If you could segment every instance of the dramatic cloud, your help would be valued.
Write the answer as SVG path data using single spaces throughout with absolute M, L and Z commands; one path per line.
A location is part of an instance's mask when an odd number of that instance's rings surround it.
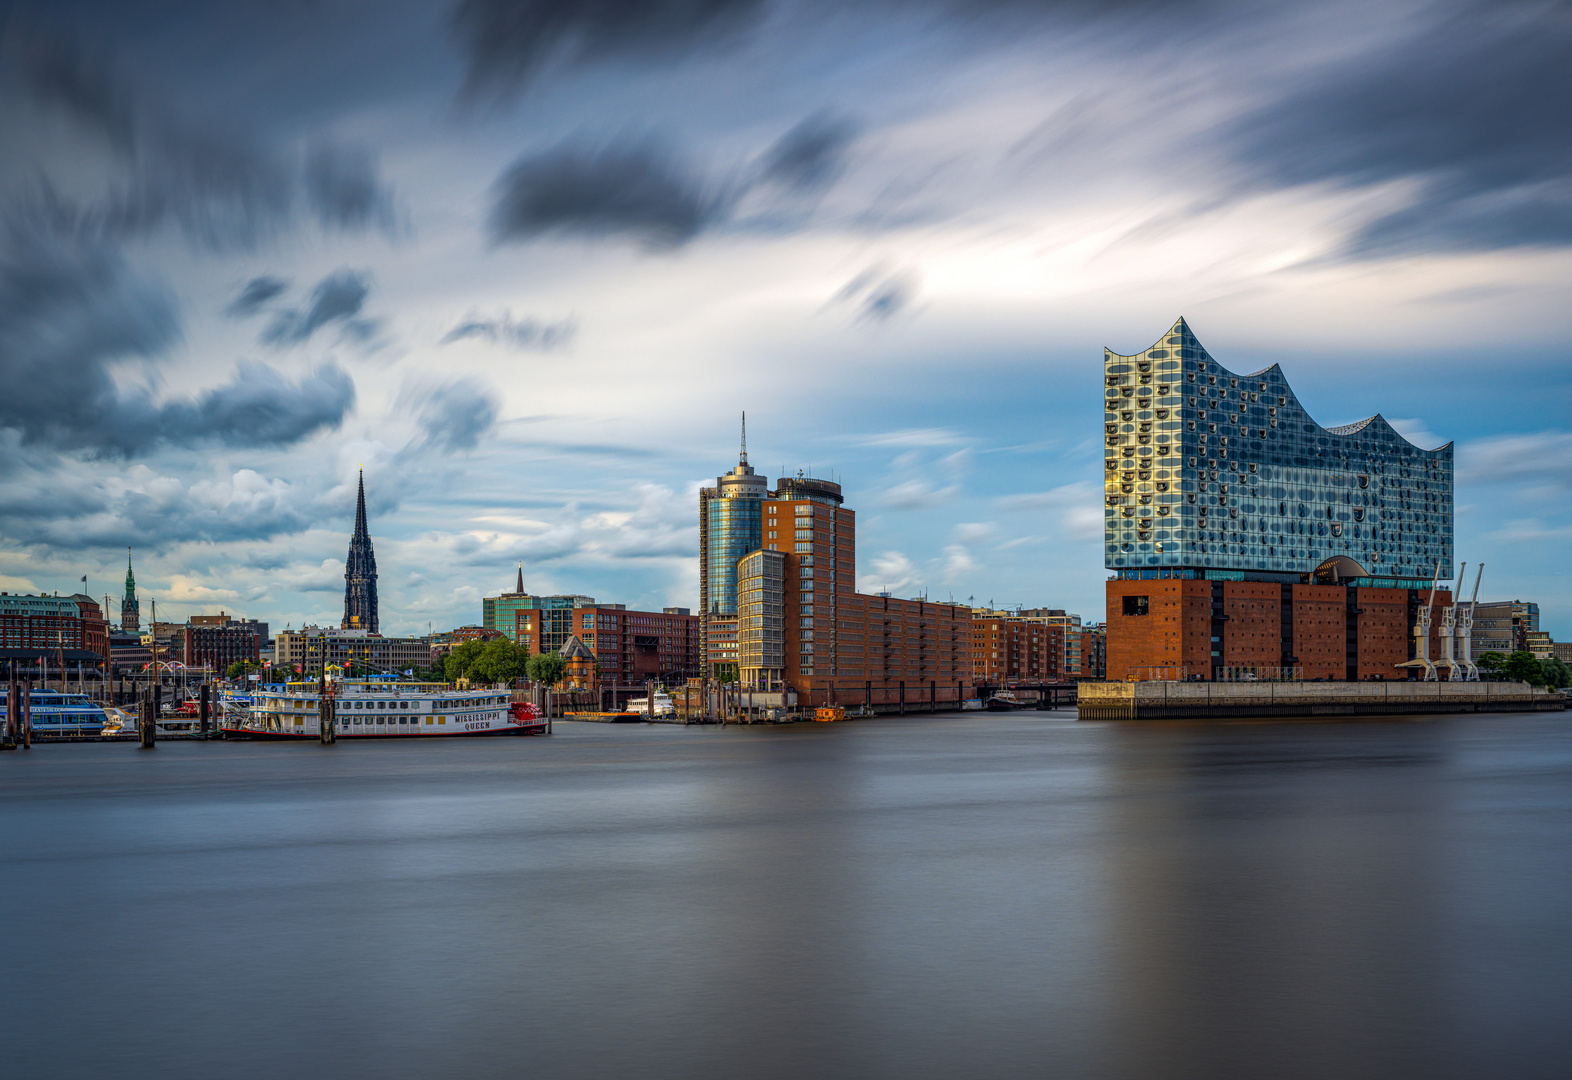
M 471 314 L 442 337 L 440 344 L 450 344 L 462 340 L 476 338 L 504 345 L 517 350 L 541 349 L 548 350 L 565 344 L 571 340 L 578 328 L 572 318 L 554 322 L 543 322 L 533 319 L 514 320 L 510 311 L 505 310 L 499 315 L 487 318 Z
M 846 153 L 857 133 L 856 126 L 849 120 L 821 112 L 806 118 L 779 140 L 765 155 L 761 170 L 763 180 L 800 191 L 819 191 L 832 183 L 843 171 Z
M 1351 254 L 1370 255 L 1436 250 L 1476 250 L 1572 244 L 1572 65 L 1572 23 L 1563 4 L 1505 3 L 1439 4 L 1420 18 L 1420 31 L 1312 72 L 1309 83 L 1248 118 L 1230 138 L 1237 153 L 1263 181 L 1279 185 L 1328 183 L 1358 188 L 1401 182 L 1412 186 L 1413 197 L 1359 229 L 1348 243 Z
M 364 339 L 374 330 L 374 322 L 354 317 L 359 314 L 370 291 L 369 275 L 341 268 L 325 278 L 313 290 L 309 304 L 303 308 L 279 311 L 261 334 L 261 340 L 268 344 L 289 345 L 305 342 L 320 328 L 336 323 L 352 336 Z
M 309 156 L 278 150 L 246 136 L 241 125 L 203 126 L 179 115 L 172 108 L 147 102 L 120 73 L 110 53 L 88 49 L 71 38 L 14 19 L 4 27 L 0 55 L 11 61 L 10 91 L 37 108 L 64 111 L 82 130 L 99 135 L 115 156 L 117 167 L 96 196 L 78 193 L 94 175 L 83 173 L 75 157 L 56 161 L 44 147 L 38 147 L 37 174 L 28 193 L 11 210 L 64 234 L 110 241 L 147 237 L 169 227 L 179 229 L 193 244 L 208 250 L 250 249 L 298 224 L 303 215 L 326 229 L 347 232 L 392 228 L 391 194 L 380 181 L 370 152 L 322 143 Z
M 0 381 L 11 390 L 0 397 L 0 426 L 18 431 L 23 442 L 130 455 L 162 442 L 186 446 L 210 440 L 233 445 L 263 445 L 295 442 L 321 429 L 337 426 L 354 399 L 354 386 L 346 374 L 332 364 L 295 383 L 265 365 L 242 365 L 236 382 L 206 391 L 196 399 L 157 403 L 146 389 L 121 389 L 111 374 L 111 364 L 128 358 L 159 359 L 182 335 L 172 296 L 160 286 L 135 275 L 120 255 L 97 244 L 69 245 L 18 235 L 0 261 Z
M 501 401 L 493 389 L 472 378 L 463 378 L 434 388 L 418 384 L 406 385 L 400 396 L 401 404 L 413 411 L 425 435 L 425 444 L 453 451 L 472 450 L 494 425 Z
M 224 311 L 232 317 L 244 317 L 254 314 L 264 306 L 287 290 L 288 282 L 281 278 L 269 276 L 260 276 L 250 280 L 242 289 L 238 296 Z
M 627 236 L 654 248 L 678 246 L 726 216 L 735 200 L 735 194 L 711 189 L 698 177 L 690 174 L 650 141 L 623 147 L 614 146 L 593 150 L 567 145 L 518 161 L 498 180 L 489 225 L 494 242 L 501 243 L 554 234 L 588 237 Z
M 1456 478 L 1459 485 L 1492 485 L 1504 482 L 1533 482 L 1556 487 L 1572 487 L 1572 431 L 1545 431 L 1530 434 L 1502 436 L 1471 441 L 1459 446 L 1457 452 Z
M 552 62 L 571 64 L 613 55 L 655 56 L 688 53 L 726 38 L 754 23 L 765 8 L 764 0 L 463 0 L 454 11 L 452 25 L 469 59 L 468 90 L 504 93 L 522 86 Z

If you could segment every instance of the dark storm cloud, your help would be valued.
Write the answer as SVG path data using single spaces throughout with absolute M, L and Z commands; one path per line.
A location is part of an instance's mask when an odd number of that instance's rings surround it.
M 36 180 L 13 210 L 72 235 L 113 241 L 145 237 L 170 227 L 182 231 L 191 242 L 209 250 L 248 249 L 307 220 L 331 231 L 393 230 L 392 198 L 367 150 L 323 143 L 306 155 L 271 147 L 231 117 L 220 123 L 199 123 L 162 102 L 149 101 L 120 71 L 110 51 L 88 47 L 71 35 L 15 18 L 0 28 L 5 92 L 38 109 L 55 110 L 72 119 L 81 130 L 100 136 L 114 155 L 115 167 L 97 195 L 64 195 L 50 165 L 79 190 L 97 174 L 80 174 L 76 162 L 51 163 L 47 147 L 11 147 L 13 153 L 35 152 L 39 159 Z
M 247 283 L 236 298 L 224 311 L 232 317 L 246 317 L 254 314 L 264 306 L 287 290 L 289 284 L 287 280 L 271 276 L 258 276 Z
M 493 242 L 502 243 L 555 234 L 590 237 L 629 236 L 651 247 L 672 247 L 686 242 L 727 215 L 735 201 L 736 192 L 712 188 L 648 140 L 627 146 L 609 146 L 598 149 L 567 145 L 519 160 L 496 182 L 489 226 Z
M 261 341 L 275 345 L 299 344 L 307 341 L 317 330 L 334 323 L 341 325 L 354 336 L 363 338 L 369 335 L 374 326 L 370 321 L 355 318 L 360 312 L 370 291 L 369 275 L 346 269 L 341 269 L 325 277 L 313 290 L 309 303 L 302 308 L 279 311 L 261 334 Z
M 161 285 L 138 276 L 114 249 L 90 242 L 67 243 L 14 232 L 0 260 L 0 386 L 0 427 L 16 430 L 22 443 L 103 454 L 136 455 L 162 443 L 186 446 L 207 442 L 255 446 L 293 443 L 325 428 L 336 427 L 354 400 L 353 382 L 332 364 L 295 383 L 263 365 L 244 366 L 236 382 L 206 391 L 197 398 L 157 403 L 146 390 L 119 387 L 110 366 L 127 359 L 160 360 L 182 335 L 173 297 Z
M 762 178 L 766 181 L 805 191 L 821 190 L 833 182 L 843 170 L 846 152 L 857 135 L 856 125 L 849 119 L 821 112 L 808 117 L 795 126 L 766 153 L 762 167 Z
M 468 58 L 467 90 L 504 94 L 525 84 L 553 62 L 571 64 L 613 55 L 638 56 L 686 55 L 713 44 L 732 39 L 759 19 L 766 6 L 765 0 L 462 0 L 453 11 L 452 27 Z
M 444 345 L 467 339 L 480 339 L 505 345 L 516 350 L 551 349 L 567 343 L 577 331 L 576 323 L 570 319 L 553 322 L 544 322 L 529 318 L 515 320 L 509 311 L 503 311 L 500 315 L 488 318 L 471 315 L 454 327 L 443 336 L 440 343 Z
M 472 378 L 462 378 L 434 388 L 413 384 L 407 385 L 400 396 L 402 405 L 413 411 L 425 435 L 425 445 L 438 447 L 451 451 L 471 450 L 494 425 L 501 401 L 492 388 Z
M 1501 3 L 1446 7 L 1421 32 L 1317 73 L 1313 81 L 1248 118 L 1229 141 L 1260 181 L 1277 187 L 1324 182 L 1354 188 L 1409 181 L 1419 189 L 1412 202 L 1369 223 L 1350 239 L 1350 254 L 1572 245 L 1572 63 L 1572 10 L 1564 4 Z

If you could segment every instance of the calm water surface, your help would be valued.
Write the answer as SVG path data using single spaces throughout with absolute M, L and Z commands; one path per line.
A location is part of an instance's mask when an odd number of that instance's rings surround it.
M 1027 716 L 903 719 L 758 730 L 560 724 L 550 738 L 356 745 L 198 744 L 48 746 L 0 757 L 0 1059 L 7 1077 L 702 1077 L 1572 1077 L 1572 721 L 1557 715 L 1333 725 L 1101 725 Z

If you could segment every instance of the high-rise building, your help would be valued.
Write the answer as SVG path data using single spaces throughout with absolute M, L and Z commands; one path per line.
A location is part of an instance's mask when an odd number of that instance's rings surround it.
M 745 413 L 738 465 L 728 473 L 717 478 L 716 486 L 701 488 L 699 499 L 700 535 L 700 607 L 702 662 L 709 677 L 734 678 L 737 664 L 737 560 L 762 546 L 762 506 L 770 497 L 766 478 L 756 475 L 747 459 Z
M 121 631 L 125 633 L 140 633 L 139 603 L 136 593 L 136 585 L 131 563 L 130 549 L 128 547 L 128 562 L 124 593 L 121 608 Z
M 345 608 L 341 628 L 359 630 L 372 634 L 379 633 L 376 561 L 368 528 L 362 469 L 359 477 L 355 525 L 346 561 Z
M 739 682 L 749 690 L 794 690 L 799 705 L 956 703 L 967 695 L 971 682 L 970 612 L 956 605 L 856 593 L 855 513 L 845 507 L 840 484 L 801 475 L 780 478 L 775 491 L 747 465 L 745 445 L 736 468 L 700 493 L 700 569 L 705 675 Z
M 1302 409 L 1277 365 L 1240 375 L 1215 362 L 1181 319 L 1155 345 L 1134 355 L 1105 351 L 1105 558 L 1109 569 L 1107 666 L 1110 677 L 1123 680 L 1153 671 L 1193 678 L 1225 677 L 1229 669 L 1288 671 L 1308 679 L 1402 678 L 1412 652 L 1410 629 L 1435 577 L 1453 577 L 1453 450 L 1451 444 L 1427 451 L 1410 443 L 1379 415 L 1342 427 L 1322 428 Z M 1436 609 L 1450 602 L 1450 591 L 1437 590 Z

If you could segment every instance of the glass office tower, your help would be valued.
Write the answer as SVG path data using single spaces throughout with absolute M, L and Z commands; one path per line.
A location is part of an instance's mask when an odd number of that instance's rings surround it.
M 1296 580 L 1340 556 L 1343 575 L 1397 587 L 1428 585 L 1439 563 L 1443 580 L 1453 575 L 1453 446 L 1425 450 L 1409 442 L 1379 415 L 1342 427 L 1322 428 L 1301 407 L 1277 365 L 1249 374 L 1235 374 L 1208 355 L 1182 318 L 1154 346 L 1132 356 L 1105 351 L 1105 561 L 1122 578 L 1202 577 L 1214 580 Z
M 718 478 L 715 487 L 700 490 L 700 554 L 701 646 L 707 676 L 717 675 L 716 665 L 734 666 L 737 661 L 737 561 L 763 545 L 763 503 L 770 497 L 766 478 L 756 475 L 746 459 L 745 420 L 738 466 Z

